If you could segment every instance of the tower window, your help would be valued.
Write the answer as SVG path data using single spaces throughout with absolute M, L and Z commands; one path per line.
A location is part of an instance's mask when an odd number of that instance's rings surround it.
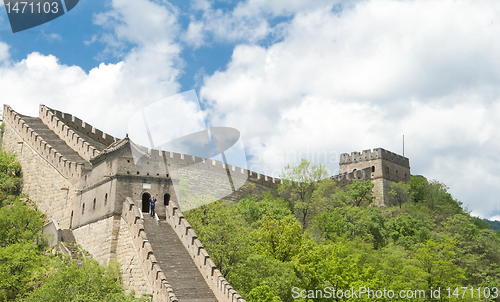
M 93 210 L 95 210 L 96 204 L 96 198 L 94 198 L 93 203 Z
M 372 166 L 371 168 L 372 172 L 375 172 L 375 166 Z
M 82 216 L 84 214 L 85 206 L 85 204 L 83 204 L 82 207 Z
M 107 203 L 108 195 L 106 192 L 104 200 L 104 205 L 108 204 Z

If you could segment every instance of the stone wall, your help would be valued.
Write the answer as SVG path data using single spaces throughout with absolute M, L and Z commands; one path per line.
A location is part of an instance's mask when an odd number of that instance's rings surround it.
M 78 153 L 81 157 L 87 161 L 90 161 L 91 158 L 96 156 L 100 154 L 99 150 L 86 141 L 79 135 L 73 130 L 69 127 L 51 110 L 47 107 L 43 105 L 40 105 L 39 116 L 43 122 L 45 124 L 65 142 L 69 146 Z M 64 120 L 68 120 L 67 118 Z
M 165 276 L 157 262 L 150 244 L 148 241 L 144 228 L 143 221 L 140 210 L 130 198 L 127 198 L 123 203 L 122 218 L 128 227 L 137 256 L 142 270 L 152 289 L 153 297 L 153 302 L 176 302 L 178 301 L 171 286 L 167 281 Z
M 106 264 L 115 259 L 119 262 L 122 279 L 122 284 L 127 294 L 134 290 L 137 297 L 144 293 L 149 295 L 153 293 L 152 288 L 145 276 L 140 259 L 135 249 L 129 226 L 121 216 L 113 216 L 72 230 L 77 244 L 87 251 L 102 265 Z
M 219 302 L 246 302 L 232 287 L 222 274 L 216 267 L 215 263 L 211 260 L 208 253 L 198 239 L 195 233 L 175 203 L 170 203 L 166 208 L 167 217 L 166 218 L 167 223 L 171 226 L 191 256 L 205 280 L 215 295 Z
M 78 182 L 82 174 L 83 164 L 81 163 L 76 163 L 68 160 L 60 153 L 49 144 L 28 125 L 17 112 L 14 111 L 10 106 L 4 105 L 3 118 L 4 123 L 9 124 L 12 129 L 20 136 L 20 140 L 16 141 L 17 142 L 21 141 L 30 146 L 37 154 L 39 156 L 51 165 L 66 178 L 67 178 L 74 182 Z
M 54 165 L 30 146 L 11 126 L 8 120 L 4 118 L 5 126 L 2 141 L 2 147 L 5 151 L 16 153 L 18 161 L 22 164 L 23 182 L 22 192 L 30 197 L 36 204 L 39 210 L 46 215 L 48 219 L 56 220 L 62 228 L 69 228 L 71 221 L 71 214 L 78 184 L 73 181 L 58 171 Z
M 70 127 L 82 133 L 92 139 L 106 146 L 108 146 L 115 141 L 114 137 L 96 128 L 89 124 L 84 122 L 78 118 L 67 113 L 64 113 L 60 111 L 54 110 L 44 105 L 40 105 L 40 116 L 45 115 L 49 112 L 56 117 L 65 124 Z

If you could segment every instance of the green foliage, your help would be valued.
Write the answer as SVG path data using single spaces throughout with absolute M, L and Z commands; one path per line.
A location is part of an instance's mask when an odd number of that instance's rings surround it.
M 261 285 L 254 288 L 249 292 L 248 297 L 248 302 L 280 302 L 282 301 L 279 297 L 272 294 L 270 290 L 270 287 L 266 285 Z
M 255 241 L 254 248 L 259 254 L 268 255 L 280 261 L 290 261 L 292 257 L 299 253 L 304 240 L 300 223 L 292 216 L 287 216 L 279 220 L 266 216 L 262 219 L 262 224 L 259 229 L 252 232 Z
M 265 293 L 280 297 L 283 301 L 291 301 L 291 289 L 293 285 L 300 282 L 295 273 L 293 264 L 289 262 L 283 262 L 267 255 L 255 254 L 251 254 L 245 261 L 237 265 L 234 272 L 228 280 L 238 291 L 241 295 L 251 297 L 250 293 L 256 288 L 265 283 Z M 261 292 L 263 288 L 257 291 Z
M 42 229 L 44 222 L 43 217 L 41 213 L 33 209 L 24 202 L 17 201 L 12 204 L 2 208 L 0 208 L 0 247 L 4 247 L 13 244 L 30 242 L 36 239 Z
M 269 193 L 258 196 L 252 195 L 234 205 L 217 203 L 191 211 L 188 219 L 206 248 L 215 259 L 235 259 L 221 261 L 222 270 L 226 271 L 228 280 L 247 301 L 295 301 L 299 302 L 332 301 L 325 298 L 293 299 L 293 288 L 312 290 L 334 287 L 338 289 L 348 289 L 359 286 L 391 289 L 395 291 L 414 289 L 426 290 L 427 295 L 431 288 L 441 287 L 442 294 L 447 287 L 466 286 L 471 287 L 500 286 L 500 233 L 492 231 L 484 221 L 470 216 L 462 207 L 461 203 L 453 198 L 444 184 L 418 176 L 412 176 L 408 183 L 391 183 L 389 207 L 379 208 L 373 206 L 372 183 L 355 181 L 344 188 L 337 187 L 331 179 L 318 177 L 322 168 L 303 161 L 298 167 L 286 167 L 284 184 L 279 189 L 281 197 L 277 198 Z M 414 301 L 430 301 L 428 296 Z M 371 301 L 374 299 L 358 299 L 362 301 Z
M 146 301 L 146 299 L 137 299 L 132 296 L 126 297 L 119 283 L 120 279 L 118 267 L 116 263 L 106 267 L 101 267 L 94 261 L 89 262 L 79 269 L 75 263 L 65 261 L 59 256 L 55 256 L 48 252 L 45 247 L 38 244 L 42 242 L 41 231 L 45 222 L 42 214 L 20 198 L 21 168 L 14 155 L 2 152 L 0 156 L 0 301 L 102 301 L 113 302 L 124 301 L 133 302 Z
M 426 178 L 422 176 L 419 176 L 411 175 L 408 184 L 410 188 L 412 202 L 423 202 L 426 200 L 427 190 L 429 184 Z
M 495 231 L 500 231 L 500 221 L 497 220 L 493 221 L 486 219 L 482 219 L 482 223 L 483 222 L 489 225 L 489 228 Z M 479 226 L 485 224 L 480 224 L 479 222 L 475 223 L 475 224 Z M 475 219 L 479 220 L 479 218 L 477 218 Z M 481 227 L 484 228 L 486 229 L 486 227 Z
M 196 231 L 198 236 L 203 239 L 204 246 L 211 256 L 211 258 L 225 277 L 230 273 L 233 266 L 238 263 L 246 257 L 249 244 L 249 239 L 245 235 L 246 231 L 246 227 L 243 223 L 244 220 L 235 207 L 227 207 L 220 202 L 216 202 L 191 210 L 185 214 L 191 225 Z
M 241 200 L 235 205 L 238 210 L 244 218 L 246 222 L 250 225 L 257 226 L 258 222 L 265 216 L 269 216 L 275 219 L 279 220 L 286 216 L 288 216 L 292 214 L 289 203 L 282 198 L 276 198 L 269 192 L 261 194 L 260 198 L 253 197 L 249 197 Z
M 28 297 L 23 301 L 30 302 L 50 302 L 69 301 L 98 302 L 102 301 L 109 302 L 114 302 L 125 301 L 129 302 L 136 301 L 146 301 L 146 299 L 135 299 L 133 295 L 125 296 L 122 288 L 119 283 L 120 278 L 117 265 L 112 263 L 105 267 L 99 265 L 95 260 L 91 260 L 84 263 L 83 268 L 78 268 L 77 264 L 73 262 L 68 263 L 64 262 L 57 266 L 55 272 L 49 276 L 40 288 L 38 288 Z
M 0 301 L 11 301 L 29 291 L 31 286 L 36 286 L 41 281 L 43 272 L 45 268 L 45 257 L 40 254 L 39 248 L 32 242 L 23 242 L 0 247 Z
M 310 219 L 319 209 L 323 200 L 321 194 L 315 193 L 318 186 L 323 187 L 320 191 L 328 191 L 327 187 L 335 187 L 335 182 L 331 179 L 327 179 L 328 175 L 328 171 L 324 164 L 316 165 L 312 165 L 309 161 L 302 159 L 301 163 L 297 166 L 286 166 L 283 170 L 280 176 L 283 182 L 278 189 L 281 194 L 290 198 L 291 202 L 291 209 L 298 218 L 302 224 L 304 231 Z
M 21 166 L 16 159 L 16 155 L 12 154 L 2 151 L 0 154 L 0 205 L 11 202 L 20 194 L 21 190 L 22 181 L 21 176 Z
M 410 191 L 410 187 L 407 183 L 401 182 L 395 183 L 397 182 L 393 182 L 389 184 L 390 190 L 388 193 L 388 205 L 397 205 L 401 208 L 403 203 L 408 203 L 411 199 Z
M 348 196 L 350 197 L 351 201 L 355 206 L 359 206 L 363 204 L 367 205 L 372 203 L 375 198 L 372 195 L 372 191 L 374 184 L 367 180 L 368 181 L 361 182 L 353 178 L 353 184 L 346 185 L 347 191 Z

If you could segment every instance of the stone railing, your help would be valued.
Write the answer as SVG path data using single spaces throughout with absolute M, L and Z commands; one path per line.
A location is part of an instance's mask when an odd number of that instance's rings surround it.
M 68 126 L 73 128 L 87 136 L 92 139 L 106 146 L 108 146 L 115 141 L 114 137 L 100 130 L 72 115 L 67 113 L 64 113 L 60 111 L 52 109 L 44 105 L 40 105 L 40 112 L 43 106 L 45 110 L 49 110 Z
M 178 301 L 172 289 L 160 267 L 153 253 L 152 247 L 148 241 L 144 228 L 143 220 L 139 209 L 129 196 L 128 196 L 123 204 L 122 217 L 129 227 L 136 251 L 147 279 L 153 288 L 153 302 L 176 302 Z
M 74 150 L 83 158 L 87 161 L 90 161 L 91 158 L 99 155 L 100 151 L 86 141 L 79 135 L 69 127 L 67 126 L 65 122 L 58 117 L 51 109 L 43 105 L 40 105 L 39 117 L 41 118 L 44 124 L 45 124 Z
M 141 163 L 148 161 L 161 162 L 165 160 L 171 165 L 180 167 L 187 166 L 194 166 L 200 170 L 213 171 L 218 173 L 225 174 L 229 171 L 231 175 L 231 177 L 245 180 L 271 188 L 277 188 L 278 185 L 282 183 L 281 179 L 271 177 L 242 168 L 227 164 L 216 160 L 203 158 L 179 153 L 145 148 L 132 143 L 133 153 L 140 157 L 136 165 L 141 165 L 145 167 L 143 168 L 152 167 Z M 151 169 L 150 174 L 154 175 L 156 173 Z
M 74 180 L 78 180 L 82 174 L 83 164 L 71 161 L 67 159 L 53 147 L 48 143 L 25 122 L 20 115 L 16 112 L 8 105 L 4 105 L 3 121 L 6 122 L 20 135 L 24 142 L 28 143 L 31 148 L 50 164 L 56 168 L 64 177 Z
M 192 228 L 186 220 L 181 212 L 174 202 L 170 202 L 166 207 L 166 220 L 175 232 L 185 247 L 197 266 L 200 272 L 215 295 L 219 302 L 245 302 L 245 300 L 237 293 L 223 276 L 221 272 L 217 269 L 215 264 L 210 258 L 207 251 L 203 247 Z

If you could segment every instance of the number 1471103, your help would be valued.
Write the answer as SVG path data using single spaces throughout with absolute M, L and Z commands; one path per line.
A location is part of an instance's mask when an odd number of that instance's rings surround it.
M 58 2 L 44 2 L 43 4 L 39 2 L 35 4 L 36 3 L 30 2 L 16 2 L 15 3 L 7 2 L 5 5 L 8 13 L 32 14 L 36 13 L 40 14 L 41 13 L 49 14 L 50 13 L 57 14 L 59 11 L 59 7 Z
M 499 295 L 498 292 L 498 288 L 494 287 L 491 288 L 487 287 L 470 288 L 466 287 L 459 287 L 451 288 L 447 288 L 448 293 L 448 297 L 454 296 L 457 298 L 492 298 L 496 299 Z

